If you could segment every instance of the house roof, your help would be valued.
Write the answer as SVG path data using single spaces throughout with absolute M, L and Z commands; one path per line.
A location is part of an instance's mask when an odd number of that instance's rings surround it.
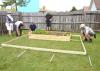
M 96 6 L 97 10 L 100 10 L 100 0 L 94 0 L 94 2 Z
M 100 10 L 100 0 L 91 0 L 90 7 L 90 9 L 93 3 L 94 2 L 97 9 L 98 10 Z

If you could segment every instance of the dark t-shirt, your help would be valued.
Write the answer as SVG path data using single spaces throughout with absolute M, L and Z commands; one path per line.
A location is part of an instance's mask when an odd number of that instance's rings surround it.
M 35 31 L 36 27 L 36 25 L 35 24 L 31 24 L 29 28 L 32 30 L 30 31 Z
M 51 20 L 50 20 L 53 16 L 52 15 L 48 13 L 47 15 L 46 13 L 45 19 L 46 17 L 46 22 L 47 26 L 51 26 Z
M 45 19 L 51 19 L 53 16 L 52 15 L 48 13 L 48 15 L 47 13 L 45 17 L 47 18 Z

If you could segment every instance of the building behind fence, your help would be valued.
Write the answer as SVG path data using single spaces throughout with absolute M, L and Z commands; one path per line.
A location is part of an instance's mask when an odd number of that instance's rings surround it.
M 52 30 L 56 31 L 60 31 L 75 32 L 79 32 L 80 28 L 79 29 L 80 24 L 84 23 L 89 26 L 93 28 L 95 30 L 100 30 L 100 12 L 87 12 L 85 15 L 84 12 L 80 11 L 80 12 L 75 11 L 77 12 L 63 13 L 58 12 L 52 13 L 54 12 L 50 13 L 53 15 L 52 23 L 52 27 L 51 25 Z M 17 13 L 12 13 L 13 18 L 14 16 L 14 21 L 21 20 L 25 23 L 25 27 L 24 28 L 28 29 L 30 23 L 34 23 L 32 22 L 36 23 L 36 24 L 39 30 L 40 29 L 46 29 L 45 17 L 45 13 L 23 13 L 15 12 Z M 6 32 L 5 22 L 6 18 L 5 20 L 7 12 L 0 12 L 0 34 L 1 34 L 5 32 Z

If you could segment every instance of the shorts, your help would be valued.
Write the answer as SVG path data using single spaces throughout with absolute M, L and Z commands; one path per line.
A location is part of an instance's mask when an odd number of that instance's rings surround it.
M 97 35 L 94 33 L 89 32 L 88 34 L 91 36 Z
M 92 32 L 88 33 L 88 35 L 90 35 L 92 37 L 96 38 L 96 33 L 90 33 Z M 84 32 L 83 35 L 84 36 L 85 36 Z
M 47 25 L 45 26 L 50 27 L 51 27 L 51 21 L 47 20 L 46 19 L 46 23 Z
M 7 23 L 5 24 L 8 31 L 13 31 L 13 23 Z
M 51 22 L 47 22 L 47 27 L 51 27 Z

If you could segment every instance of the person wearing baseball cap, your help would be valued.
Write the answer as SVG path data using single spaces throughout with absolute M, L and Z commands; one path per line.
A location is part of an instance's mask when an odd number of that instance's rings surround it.
M 96 34 L 93 30 L 93 29 L 89 27 L 84 24 L 81 24 L 80 27 L 81 31 L 81 35 L 85 42 L 86 41 L 90 41 L 91 42 L 92 41 L 92 37 L 96 38 Z

